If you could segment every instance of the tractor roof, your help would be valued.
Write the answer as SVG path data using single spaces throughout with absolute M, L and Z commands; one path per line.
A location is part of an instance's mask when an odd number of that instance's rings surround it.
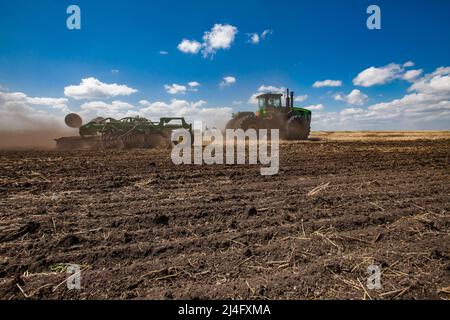
M 278 93 L 263 93 L 265 94 L 261 94 L 256 97 L 257 99 L 265 97 L 272 98 L 278 98 L 282 97 L 282 94 Z

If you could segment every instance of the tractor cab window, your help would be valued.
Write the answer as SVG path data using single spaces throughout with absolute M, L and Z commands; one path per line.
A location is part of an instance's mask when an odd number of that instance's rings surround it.
M 265 98 L 259 98 L 258 100 L 259 108 L 264 108 L 265 104 Z
M 270 107 L 274 107 L 276 108 L 281 107 L 281 102 L 280 98 L 269 98 L 268 101 L 268 106 Z

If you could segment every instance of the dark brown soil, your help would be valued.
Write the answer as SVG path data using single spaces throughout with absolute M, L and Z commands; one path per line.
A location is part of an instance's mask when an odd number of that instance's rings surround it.
M 43 298 L 83 298 L 205 299 L 228 298 L 283 299 L 369 299 L 433 299 L 450 298 L 450 218 L 450 140 L 329 142 L 325 141 L 289 143 L 282 145 L 280 172 L 275 176 L 261 176 L 258 166 L 218 166 L 172 165 L 168 149 L 98 152 L 0 151 L 0 299 Z M 64 271 L 69 263 L 79 264 L 82 271 L 82 290 L 68 290 L 64 280 L 69 275 Z M 368 265 L 380 265 L 382 290 L 370 290 L 366 287 Z M 310 192 L 322 184 L 321 191 Z

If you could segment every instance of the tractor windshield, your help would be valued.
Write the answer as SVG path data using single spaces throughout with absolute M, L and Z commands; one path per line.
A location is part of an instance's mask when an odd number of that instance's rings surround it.
M 281 102 L 280 98 L 269 98 L 268 101 L 268 106 L 271 107 L 275 107 L 277 108 L 281 106 Z
M 258 99 L 259 108 L 262 109 L 268 107 L 273 107 L 277 108 L 281 107 L 281 99 L 278 97 L 262 97 Z

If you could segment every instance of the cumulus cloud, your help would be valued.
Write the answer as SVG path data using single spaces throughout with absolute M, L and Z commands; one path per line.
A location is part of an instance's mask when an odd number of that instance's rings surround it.
M 349 116 L 353 115 L 362 114 L 366 111 L 365 110 L 361 108 L 345 108 L 347 109 L 343 109 L 340 113 L 341 116 Z
M 166 84 L 164 87 L 167 93 L 174 95 L 175 94 L 185 94 L 187 90 L 187 87 L 183 85 L 176 84 L 168 85 Z
M 358 74 L 356 78 L 353 79 L 353 84 L 364 87 L 368 87 L 376 85 L 380 85 L 385 84 L 401 77 L 404 70 L 399 64 L 392 63 L 382 67 L 376 67 L 372 66 L 372 67 L 366 69 Z
M 319 111 L 324 109 L 324 108 L 323 104 L 317 104 L 315 105 L 311 105 L 303 107 L 303 108 L 313 111 Z
M 296 96 L 294 99 L 295 102 L 304 102 L 306 99 L 307 101 L 308 95 L 299 95 L 301 96 Z
M 403 64 L 403 67 L 412 67 L 416 64 L 414 62 L 410 61 L 406 62 Z
M 159 101 L 155 102 L 151 102 L 146 100 L 142 100 L 138 103 L 143 107 L 139 110 L 139 114 L 145 117 L 154 119 L 163 116 L 184 117 L 191 122 L 199 120 L 203 121 L 210 127 L 224 128 L 227 121 L 231 118 L 232 112 L 232 108 L 226 107 L 217 107 L 219 108 L 206 107 L 207 102 L 203 100 L 192 102 L 184 100 L 173 99 L 169 102 L 163 102 Z
M 356 89 L 354 89 L 347 95 L 341 93 L 335 94 L 334 99 L 338 101 L 343 101 L 347 103 L 347 104 L 356 105 L 362 105 L 367 101 L 368 97 L 367 95 L 363 94 L 360 90 Z
M 193 40 L 183 39 L 177 47 L 178 49 L 184 53 L 197 54 L 200 50 L 202 48 L 202 44 L 200 42 Z
M 229 49 L 234 40 L 237 33 L 238 33 L 238 29 L 232 25 L 226 24 L 225 25 L 219 24 L 215 24 L 213 28 L 209 31 L 204 33 L 203 39 L 204 43 L 202 51 L 204 57 L 215 54 L 217 50 L 222 49 Z
M 340 80 L 324 80 L 322 81 L 316 81 L 313 85 L 314 88 L 329 87 L 338 87 L 342 86 L 342 81 Z
M 79 85 L 74 85 L 68 86 L 64 88 L 64 92 L 65 96 L 79 100 L 84 99 L 91 99 L 108 98 L 118 96 L 127 96 L 137 92 L 138 90 L 129 87 L 125 85 L 119 85 L 115 83 L 111 84 L 106 84 L 95 78 L 91 77 L 89 78 L 84 78 Z
M 134 116 L 138 115 L 137 111 L 133 111 L 134 106 L 126 102 L 121 101 L 117 100 L 110 103 L 108 103 L 101 101 L 94 101 L 85 103 L 80 106 L 81 111 L 80 114 L 84 120 L 89 120 L 99 116 L 104 117 L 121 118 L 130 116 Z
M 6 92 L 0 90 L 0 127 L 1 131 L 5 131 L 28 130 L 28 129 L 37 130 L 52 128 L 58 128 L 62 127 L 61 121 L 62 117 L 68 110 L 66 103 L 68 99 L 64 98 L 31 97 L 21 92 Z
M 317 112 L 313 114 L 313 120 L 312 125 L 314 130 L 428 130 L 438 130 L 449 129 L 450 117 L 450 67 L 442 67 L 435 70 L 435 71 L 415 80 L 409 88 L 407 94 L 400 98 L 385 102 L 382 102 L 371 105 L 366 109 L 360 108 L 348 108 L 338 112 Z
M 200 87 L 200 83 L 196 81 L 193 81 L 188 83 L 189 89 L 189 91 L 197 92 L 198 91 L 198 87 Z
M 401 78 L 404 80 L 411 82 L 412 82 L 422 74 L 423 70 L 422 69 L 419 69 L 415 70 L 409 70 L 404 73 Z
M 178 46 L 178 49 L 183 52 L 186 53 L 196 54 L 200 52 L 202 53 L 203 57 L 213 56 L 218 50 L 223 49 L 229 49 L 234 41 L 237 33 L 238 33 L 238 29 L 234 26 L 227 24 L 215 24 L 210 31 L 205 32 L 202 38 L 202 43 L 194 40 L 183 39 Z
M 450 71 L 450 67 L 441 67 L 437 69 L 433 73 L 429 74 L 413 83 L 411 87 L 407 90 L 431 95 L 444 96 L 450 94 L 450 76 L 449 78 Z
M 270 85 L 266 86 L 267 85 L 263 85 L 258 88 L 258 92 L 266 92 L 279 93 L 283 93 L 286 89 L 283 87 L 279 87 Z
M 226 78 L 225 76 L 220 84 L 220 87 L 224 87 L 229 86 L 236 83 L 236 81 L 237 81 L 235 77 L 231 76 L 226 76 Z
M 191 87 L 196 87 L 200 86 L 200 83 L 196 81 L 191 81 L 193 82 L 189 82 L 188 85 Z

